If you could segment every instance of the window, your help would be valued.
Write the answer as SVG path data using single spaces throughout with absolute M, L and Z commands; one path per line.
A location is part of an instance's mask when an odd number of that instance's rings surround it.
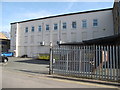
M 49 30 L 49 25 L 46 25 L 46 30 Z
M 87 20 L 82 20 L 82 28 L 87 28 Z
M 93 19 L 93 27 L 94 27 L 98 26 L 98 20 L 97 19 Z
M 63 29 L 66 29 L 67 27 L 67 25 L 64 21 L 63 25 Z
M 1 41 L 0 44 L 7 45 L 7 42 L 5 41 Z
M 28 27 L 26 27 L 25 30 L 26 34 L 28 31 Z M 16 35 L 16 32 L 15 33 Z
M 72 28 L 76 28 L 76 22 L 72 22 Z
M 32 28 L 32 32 L 34 32 L 34 25 Z
M 41 25 L 39 26 L 38 27 L 38 31 L 41 31 L 42 29 Z
M 54 24 L 54 30 L 57 30 L 58 28 L 58 24 Z

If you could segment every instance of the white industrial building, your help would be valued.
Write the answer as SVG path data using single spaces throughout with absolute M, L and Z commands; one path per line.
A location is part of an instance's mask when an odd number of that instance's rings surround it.
M 29 20 L 11 23 L 11 51 L 16 51 L 16 57 L 24 55 L 29 55 L 27 56 L 32 57 L 38 54 L 39 53 L 49 53 L 49 50 L 51 45 L 54 46 L 59 44 L 57 43 L 69 43 L 82 42 L 82 41 L 94 39 L 109 36 L 114 35 L 113 15 L 112 10 L 114 8 L 111 8 L 107 9 L 97 10 L 81 12 L 67 14 L 54 16 L 47 17 Z

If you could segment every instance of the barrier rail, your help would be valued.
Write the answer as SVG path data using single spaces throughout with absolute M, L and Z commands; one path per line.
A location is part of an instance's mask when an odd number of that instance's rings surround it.
M 120 81 L 120 46 L 112 46 L 108 45 L 106 46 L 96 45 L 93 45 L 89 46 L 64 46 L 56 47 L 52 48 L 52 70 L 53 74 L 59 74 L 69 76 L 73 76 L 86 78 L 97 79 L 108 81 Z

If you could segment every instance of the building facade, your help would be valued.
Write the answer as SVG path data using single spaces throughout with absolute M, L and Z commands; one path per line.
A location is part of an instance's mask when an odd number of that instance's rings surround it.
M 114 2 L 113 13 L 114 27 L 114 33 L 116 34 L 120 34 L 120 1 L 119 0 L 116 0 L 115 4 Z
M 8 52 L 10 48 L 10 41 L 4 34 L 0 32 L 0 52 Z
M 49 53 L 50 46 L 55 46 L 62 43 L 70 43 L 70 42 L 74 43 L 78 42 L 82 42 L 86 40 L 90 40 L 98 38 L 105 37 L 109 36 L 114 35 L 113 15 L 112 8 L 108 9 L 106 9 L 89 11 L 83 12 L 73 13 L 61 15 L 54 16 L 36 19 L 11 23 L 11 51 L 17 50 L 16 51 L 16 56 L 28 55 L 29 57 L 33 57 L 40 53 L 42 54 Z

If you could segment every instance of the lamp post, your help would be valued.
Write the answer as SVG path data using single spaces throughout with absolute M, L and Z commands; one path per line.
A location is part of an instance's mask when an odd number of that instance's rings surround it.
M 53 72 L 53 57 L 52 46 L 52 42 L 50 42 L 50 57 L 49 70 L 49 71 L 50 76 Z

